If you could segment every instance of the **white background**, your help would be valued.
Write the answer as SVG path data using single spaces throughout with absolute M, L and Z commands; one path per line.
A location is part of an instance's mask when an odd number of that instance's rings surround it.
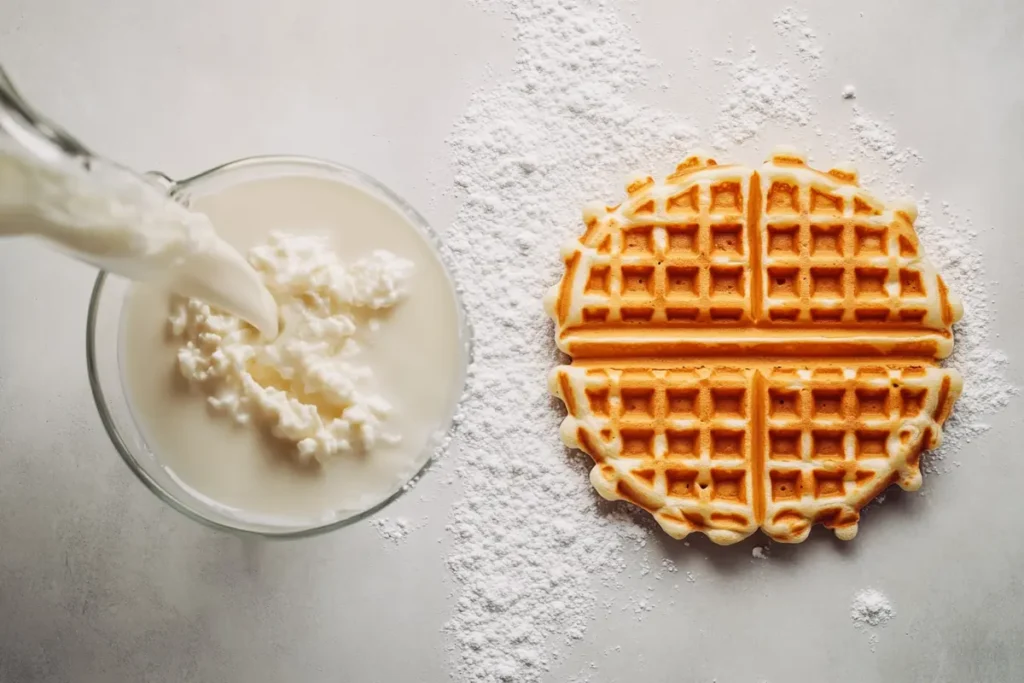
M 425 524 L 396 546 L 365 524 L 309 541 L 244 547 L 238 539 L 204 529 L 166 508 L 137 482 L 117 456 L 100 426 L 85 379 L 84 322 L 93 271 L 32 244 L 0 244 L 0 681 L 448 681 L 442 628 L 457 590 L 445 568 L 447 510 L 460 493 L 447 472 L 434 473 L 386 513 Z M 360 167 L 408 199 L 442 230 L 454 217 L 456 202 L 441 193 L 452 178 L 444 140 L 475 90 L 507 74 L 515 52 L 506 22 L 462 0 L 146 1 L 1 0 L 0 59 L 27 98 L 98 151 L 129 165 L 182 177 L 234 158 L 265 153 L 309 154 Z M 697 541 L 688 549 L 658 536 L 654 548 L 697 576 L 677 593 L 654 596 L 659 608 L 639 622 L 628 612 L 599 613 L 585 637 L 551 673 L 550 681 L 567 680 L 594 662 L 593 680 L 752 682 L 1011 681 L 1024 679 L 1024 545 L 1020 527 L 1023 474 L 1018 400 L 991 421 L 994 429 L 956 455 L 963 467 L 926 482 L 927 495 L 894 496 L 866 521 L 856 542 L 843 545 L 821 534 L 799 548 L 775 546 L 770 561 L 752 561 L 749 544 L 725 550 Z M 1020 382 L 1022 196 L 1024 133 L 1024 6 L 1010 1 L 821 2 L 804 5 L 827 50 L 828 75 L 814 84 L 825 122 L 844 105 L 838 94 L 846 83 L 857 84 L 859 103 L 891 116 L 902 144 L 919 149 L 926 161 L 909 180 L 973 214 L 992 279 L 998 331 Z M 770 18 L 782 7 L 777 2 L 622 0 L 646 53 L 661 60 L 673 87 L 640 91 L 639 98 L 706 123 L 715 111 L 716 72 L 689 70 L 688 49 L 716 55 L 728 45 L 777 44 Z M 867 584 L 884 589 L 899 610 L 874 647 L 850 625 L 849 600 Z

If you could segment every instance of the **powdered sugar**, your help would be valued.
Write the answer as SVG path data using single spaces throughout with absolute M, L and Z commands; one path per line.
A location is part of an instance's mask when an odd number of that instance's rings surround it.
M 850 124 L 851 138 L 856 144 L 849 150 L 856 159 L 876 159 L 882 162 L 887 171 L 883 177 L 867 175 L 862 178 L 862 183 L 871 184 L 882 181 L 888 194 L 899 194 L 903 188 L 892 187 L 907 169 L 908 165 L 919 163 L 921 159 L 920 154 L 914 149 L 902 147 L 897 143 L 895 130 L 885 122 L 871 117 L 860 106 L 854 106 Z
M 448 627 L 456 679 L 479 681 L 535 681 L 551 666 L 563 644 L 582 639 L 595 609 L 594 582 L 610 583 L 624 566 L 622 529 L 638 531 L 623 511 L 602 515 L 591 491 L 584 463 L 576 456 L 567 457 L 557 435 L 560 416 L 547 393 L 546 375 L 558 356 L 540 302 L 545 289 L 558 277 L 558 245 L 576 230 L 581 205 L 595 198 L 614 196 L 628 168 L 669 167 L 697 142 L 691 126 L 680 118 L 626 101 L 630 89 L 645 82 L 651 61 L 641 55 L 612 8 L 599 0 L 547 2 L 516 0 L 508 4 L 514 20 L 518 54 L 512 79 L 474 97 L 450 140 L 462 206 L 446 239 L 462 283 L 473 283 L 463 294 L 474 326 L 477 352 L 459 431 L 466 456 L 458 463 L 466 498 L 455 506 L 449 528 L 455 544 L 447 563 L 462 587 Z
M 833 153 L 874 167 L 876 171 L 862 173 L 863 184 L 882 188 L 888 197 L 915 195 L 919 213 L 915 227 L 929 258 L 954 292 L 963 301 L 964 317 L 954 328 L 955 342 L 953 354 L 945 363 L 958 369 L 965 379 L 963 392 L 943 430 L 943 446 L 922 458 L 922 467 L 926 473 L 949 472 L 957 463 L 947 462 L 948 456 L 989 428 L 984 420 L 1008 405 L 1010 399 L 1020 391 L 1007 378 L 1008 359 L 1005 353 L 992 345 L 992 326 L 994 314 L 984 256 L 977 246 L 978 231 L 969 215 L 957 211 L 946 201 L 937 202 L 928 194 L 914 193 L 906 180 L 906 172 L 925 161 L 917 150 L 899 145 L 895 130 L 888 122 L 876 119 L 859 106 L 854 106 L 850 124 L 850 135 L 834 147 Z
M 895 609 L 887 596 L 877 589 L 871 588 L 866 588 L 858 591 L 852 599 L 850 615 L 856 629 L 868 634 L 868 643 L 871 651 L 874 652 L 879 641 L 878 628 L 883 627 L 895 616 Z
M 818 41 L 816 31 L 810 26 L 807 15 L 799 14 L 794 8 L 790 7 L 785 9 L 773 18 L 773 23 L 778 34 L 787 40 L 801 60 L 809 64 L 813 78 L 821 73 L 822 67 L 820 62 L 823 49 Z
M 851 604 L 851 618 L 857 627 L 863 628 L 885 626 L 895 615 L 895 609 L 887 596 L 877 589 L 867 588 L 860 590 L 855 594 Z
M 414 528 L 413 524 L 407 519 L 400 517 L 394 519 L 387 517 L 381 517 L 370 521 L 370 523 L 378 532 L 382 539 L 395 543 L 397 543 L 405 538 Z
M 926 472 L 946 472 L 959 463 L 946 461 L 975 437 L 989 429 L 986 419 L 1006 406 L 1019 389 L 1007 380 L 1008 358 L 1004 352 L 991 346 L 994 314 L 983 255 L 975 245 L 976 232 L 970 218 L 958 214 L 945 202 L 940 203 L 937 212 L 933 201 L 927 194 L 920 204 L 918 231 L 922 240 L 929 248 L 929 256 L 963 301 L 964 317 L 954 329 L 956 340 L 953 353 L 946 363 L 958 369 L 965 378 L 963 391 L 954 411 L 944 427 L 944 444 L 921 461 Z
M 725 60 L 717 60 L 716 65 L 720 68 L 728 67 L 730 85 L 722 97 L 722 104 L 718 119 L 711 132 L 711 140 L 714 147 L 723 150 L 743 143 L 754 137 L 768 121 L 787 127 L 807 126 L 816 112 L 811 102 L 808 87 L 792 72 L 788 69 L 784 61 L 772 66 L 761 64 L 755 49 L 751 48 L 747 56 L 736 63 Z
M 810 86 L 783 61 L 766 60 L 753 48 L 737 61 L 728 56 L 713 61 L 728 79 L 716 120 L 701 137 L 685 118 L 635 103 L 630 91 L 645 84 L 652 61 L 645 56 L 611 4 L 602 0 L 504 0 L 515 29 L 516 61 L 509 79 L 475 94 L 449 139 L 460 210 L 445 237 L 475 332 L 476 352 L 458 431 L 463 446 L 456 467 L 465 495 L 454 507 L 448 529 L 454 547 L 446 561 L 458 584 L 453 613 L 447 625 L 454 679 L 462 681 L 536 681 L 555 664 L 566 645 L 582 639 L 598 607 L 594 586 L 619 586 L 621 573 L 638 557 L 640 581 L 665 584 L 676 565 L 651 566 L 644 545 L 650 529 L 621 508 L 598 501 L 589 486 L 585 456 L 566 453 L 558 437 L 559 411 L 547 392 L 546 375 L 559 359 L 540 301 L 560 273 L 559 244 L 580 232 L 579 209 L 590 200 L 615 201 L 631 171 L 665 173 L 703 141 L 726 150 L 750 142 L 765 154 L 778 140 L 756 139 L 767 126 L 792 128 L 795 140 L 820 131 Z M 983 397 L 966 393 L 957 408 L 971 422 L 1004 402 L 1012 390 L 1002 375 L 1001 355 L 988 347 L 984 306 L 966 318 L 953 361 L 968 376 L 985 375 L 996 387 Z M 855 109 L 847 130 L 838 130 L 835 151 L 861 152 L 885 171 L 885 184 L 921 157 L 899 146 L 890 127 Z M 924 206 L 922 213 L 923 237 L 933 259 L 970 308 L 987 295 L 984 276 L 964 269 L 978 266 L 979 254 L 966 243 L 948 251 L 936 247 L 953 233 Z M 792 14 L 776 25 L 798 59 L 816 73 L 823 54 L 805 19 Z M 656 592 L 647 591 L 617 606 L 639 618 L 655 608 Z M 686 582 L 696 582 L 697 574 L 685 571 Z

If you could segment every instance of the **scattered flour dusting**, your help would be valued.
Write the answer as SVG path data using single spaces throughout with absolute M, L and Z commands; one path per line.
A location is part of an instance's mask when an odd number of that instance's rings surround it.
M 925 161 L 917 150 L 900 144 L 895 130 L 889 122 L 874 116 L 859 105 L 854 105 L 846 129 L 833 132 L 829 137 L 827 164 L 851 160 L 861 168 L 861 183 L 888 199 L 910 196 L 918 203 L 919 215 L 915 225 L 929 258 L 964 303 L 965 316 L 955 328 L 956 342 L 953 355 L 946 361 L 968 379 L 962 395 L 943 431 L 943 446 L 922 459 L 922 468 L 928 473 L 948 472 L 959 463 L 948 463 L 948 456 L 988 429 L 985 419 L 1005 407 L 1018 390 L 1007 378 L 1008 356 L 993 345 L 991 328 L 994 317 L 991 295 L 991 283 L 985 271 L 983 255 L 976 245 L 977 231 L 969 215 L 955 210 L 945 201 L 937 211 L 929 194 L 915 190 L 906 176 Z M 812 128 L 816 136 L 822 132 L 814 121 L 817 115 L 809 85 L 788 67 L 784 60 L 772 66 L 763 66 L 752 47 L 748 58 L 737 63 L 716 58 L 714 64 L 731 66 L 732 85 L 727 87 L 720 115 L 710 131 L 714 146 L 725 151 L 746 143 L 766 147 L 780 141 L 762 141 L 764 130 L 771 125 L 789 128 Z M 811 65 L 812 75 L 823 54 L 807 19 L 788 8 L 774 18 L 775 28 L 787 40 L 792 52 Z M 843 97 L 855 95 L 852 85 L 848 86 Z
M 566 454 L 557 432 L 562 415 L 547 393 L 546 374 L 559 360 L 540 298 L 560 274 L 559 245 L 580 232 L 580 208 L 596 198 L 615 202 L 631 172 L 665 173 L 701 144 L 729 150 L 744 144 L 765 155 L 775 144 L 822 136 L 811 86 L 783 60 L 767 63 L 754 48 L 737 60 L 729 52 L 711 61 L 724 78 L 717 119 L 700 135 L 684 117 L 640 105 L 632 90 L 645 85 L 651 65 L 611 2 L 603 0 L 504 0 L 517 52 L 510 77 L 475 94 L 449 140 L 459 211 L 445 238 L 475 332 L 476 353 L 458 426 L 462 452 L 455 467 L 465 494 L 453 508 L 448 530 L 453 547 L 446 561 L 458 584 L 453 612 L 446 627 L 455 681 L 535 683 L 554 667 L 569 645 L 583 638 L 598 608 L 612 615 L 611 602 L 597 602 L 596 587 L 622 590 L 624 572 L 636 557 L 640 572 L 630 580 L 656 582 L 678 571 L 673 563 L 652 567 L 645 547 L 649 529 L 624 507 L 599 502 L 590 489 L 586 456 Z M 949 283 L 963 297 L 969 313 L 959 328 L 954 363 L 970 381 L 948 430 L 947 445 L 985 429 L 980 420 L 1006 403 L 1014 391 L 1005 378 L 1005 356 L 988 346 L 992 313 L 980 255 L 963 229 L 967 219 L 924 200 L 919 223 L 923 242 Z M 891 126 L 854 107 L 848 123 L 833 134 L 832 161 L 859 160 L 883 170 L 865 183 L 891 197 L 906 193 L 899 174 L 921 162 L 920 155 L 899 145 Z M 821 67 L 822 50 L 806 19 L 788 10 L 774 22 L 794 58 L 809 67 L 812 79 Z M 634 597 L 625 608 L 639 618 L 656 607 L 657 591 Z M 792 129 L 790 140 L 765 139 L 772 128 Z M 767 557 L 766 548 L 755 548 L 753 558 Z M 697 574 L 685 570 L 686 582 L 696 583 Z
M 668 558 L 663 558 L 661 564 L 661 568 L 655 574 L 655 580 L 661 580 L 666 574 L 674 574 L 678 572 L 678 567 L 672 559 Z
M 793 48 L 799 58 L 810 66 L 811 76 L 816 77 L 820 75 L 822 71 L 821 59 L 823 50 L 816 33 L 809 23 L 808 16 L 801 14 L 797 14 L 793 8 L 786 8 L 773 18 L 773 23 L 777 33 L 785 39 Z
M 172 335 L 182 341 L 177 356 L 181 375 L 204 392 L 211 407 L 233 418 L 239 424 L 267 427 L 275 437 L 295 444 L 295 455 L 302 462 L 369 450 L 379 443 L 396 443 L 399 437 L 385 432 L 384 423 L 392 410 L 385 398 L 374 391 L 373 371 L 359 359 L 359 347 L 354 338 L 359 325 L 356 312 L 372 317 L 395 306 L 404 296 L 404 287 L 414 265 L 384 250 L 346 266 L 321 238 L 273 233 L 268 243 L 251 249 L 248 257 L 276 301 L 285 326 L 277 339 L 269 342 L 239 318 L 212 310 L 209 305 L 196 299 L 178 301 L 170 320 Z
M 898 184 L 909 165 L 921 163 L 921 156 L 916 150 L 899 146 L 895 130 L 885 122 L 877 120 L 868 115 L 861 107 L 855 105 L 850 123 L 851 139 L 856 143 L 852 151 L 859 154 L 858 159 L 871 158 L 882 162 L 885 173 L 881 176 L 864 175 L 861 179 L 862 183 L 869 185 L 881 180 L 890 194 L 898 194 L 902 188 Z
M 954 352 L 946 363 L 958 369 L 965 379 L 962 395 L 943 430 L 943 445 L 922 459 L 922 467 L 929 473 L 947 472 L 960 463 L 950 460 L 964 445 L 989 429 L 988 417 L 1006 407 L 1019 390 L 1007 378 L 1009 360 L 1004 352 L 992 346 L 992 326 L 995 316 L 983 255 L 976 246 L 977 231 L 969 217 L 957 213 L 944 201 L 937 210 L 932 199 L 926 195 L 919 204 L 918 232 L 933 262 L 963 301 L 964 317 L 954 328 L 955 338 Z
M 815 113 L 808 87 L 783 62 L 773 66 L 761 64 L 755 49 L 751 48 L 746 57 L 734 63 L 727 60 L 715 60 L 720 69 L 728 67 L 729 80 L 726 91 L 720 95 L 722 102 L 719 116 L 711 132 L 711 144 L 717 149 L 725 150 L 754 138 L 768 122 L 786 127 L 807 126 Z
M 378 532 L 381 537 L 385 540 L 397 543 L 405 538 L 414 528 L 413 524 L 408 520 L 402 517 L 394 518 L 383 517 L 372 520 L 370 523 Z
M 918 151 L 900 145 L 895 130 L 886 122 L 875 118 L 856 105 L 850 121 L 849 136 L 830 153 L 874 166 L 875 172 L 861 174 L 862 183 L 880 190 L 887 197 L 912 196 L 917 202 L 919 213 L 915 226 L 928 257 L 963 302 L 964 316 L 954 328 L 955 342 L 953 354 L 944 362 L 957 369 L 965 379 L 963 392 L 943 430 L 943 445 L 922 458 L 922 470 L 931 474 L 948 472 L 958 465 L 949 458 L 973 439 L 989 429 L 986 419 L 1007 406 L 1019 389 L 1010 382 L 1007 375 L 1009 360 L 1005 353 L 994 346 L 992 327 L 995 315 L 992 303 L 991 282 L 986 273 L 984 256 L 977 246 L 978 231 L 969 215 L 957 211 L 946 201 L 937 202 L 927 193 L 916 192 L 907 183 L 905 173 L 925 161 Z
M 624 566 L 623 545 L 637 528 L 622 508 L 596 503 L 581 456 L 567 456 L 557 433 L 561 417 L 547 391 L 546 375 L 559 358 L 540 298 L 560 273 L 559 245 L 579 230 L 580 208 L 589 200 L 620 195 L 630 169 L 669 170 L 698 142 L 694 130 L 684 119 L 630 102 L 629 91 L 646 82 L 649 61 L 610 4 L 599 0 L 508 0 L 518 56 L 510 79 L 474 96 L 450 139 L 457 192 L 463 203 L 445 240 L 465 289 L 464 298 L 474 327 L 476 355 L 459 428 L 464 456 L 457 465 L 466 497 L 454 506 L 449 529 L 454 546 L 447 563 L 461 587 L 448 626 L 455 680 L 536 682 L 553 664 L 566 644 L 582 639 L 596 609 L 595 583 L 613 584 Z
M 752 558 L 760 560 L 766 560 L 769 556 L 767 547 L 755 546 L 752 550 Z

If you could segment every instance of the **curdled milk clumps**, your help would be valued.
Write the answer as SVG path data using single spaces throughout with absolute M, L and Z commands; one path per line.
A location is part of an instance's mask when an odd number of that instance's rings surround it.
M 178 300 L 170 319 L 171 332 L 182 344 L 177 353 L 178 366 L 183 376 L 206 394 L 209 405 L 243 425 L 268 429 L 275 437 L 295 444 L 295 456 L 301 461 L 325 461 L 336 456 L 367 451 L 379 444 L 396 444 L 400 438 L 386 430 L 384 424 L 392 412 L 392 405 L 374 389 L 374 371 L 359 359 L 360 346 L 355 337 L 364 326 L 376 330 L 379 317 L 402 301 L 413 263 L 380 249 L 349 265 L 343 264 L 324 238 L 273 233 L 268 243 L 251 249 L 247 257 L 278 304 L 282 332 L 271 342 L 238 318 L 221 312 L 198 299 Z

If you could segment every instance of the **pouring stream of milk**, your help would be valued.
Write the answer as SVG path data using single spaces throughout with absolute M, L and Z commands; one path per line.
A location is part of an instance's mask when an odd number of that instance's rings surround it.
M 277 306 L 256 272 L 236 250 L 218 236 L 208 218 L 177 203 L 164 189 L 125 169 L 99 158 L 37 157 L 0 133 L 0 237 L 22 235 L 40 236 L 75 257 L 130 279 L 158 281 L 177 294 L 197 298 L 250 322 L 267 337 L 276 337 L 278 330 Z

